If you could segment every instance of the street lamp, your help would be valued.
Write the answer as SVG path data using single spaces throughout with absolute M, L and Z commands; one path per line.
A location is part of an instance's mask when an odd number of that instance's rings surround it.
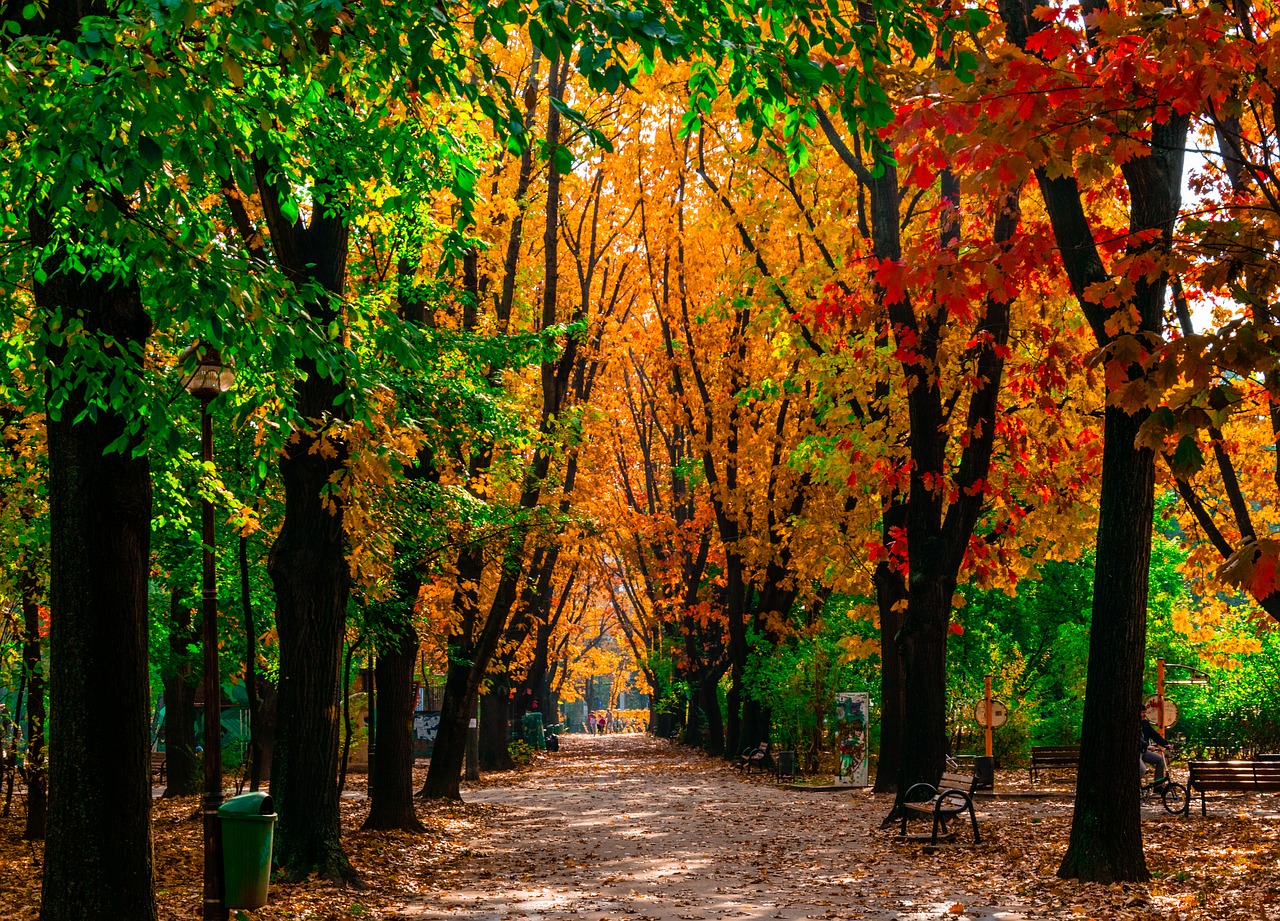
M 203 904 L 202 918 L 206 921 L 225 921 L 229 915 L 223 904 L 223 874 L 221 839 L 217 822 L 217 811 L 222 801 L 220 685 L 218 650 L 214 512 L 212 500 L 206 496 L 202 499 L 203 589 L 203 694 L 205 702 L 203 759 L 204 787 L 202 802 L 204 847 Z M 210 401 L 230 388 L 234 381 L 234 371 L 229 363 L 224 363 L 218 349 L 198 343 L 183 351 L 179 365 L 184 366 L 193 354 L 196 358 L 195 369 L 183 381 L 184 388 L 201 402 L 202 462 L 207 469 L 213 462 L 212 420 L 208 410 Z

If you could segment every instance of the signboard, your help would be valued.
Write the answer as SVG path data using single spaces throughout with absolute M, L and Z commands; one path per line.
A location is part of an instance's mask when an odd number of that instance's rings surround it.
M 1000 728 L 1007 720 L 1007 708 L 1001 701 L 994 699 L 991 702 L 991 729 Z M 973 713 L 975 721 L 982 727 L 986 728 L 986 700 L 980 700 L 975 704 Z
M 1144 714 L 1149 723 L 1158 729 L 1162 725 L 1166 730 L 1177 724 L 1178 716 L 1178 711 L 1173 702 L 1166 697 L 1163 701 L 1164 719 L 1160 721 L 1159 699 L 1155 696 L 1151 696 L 1144 702 Z
M 840 758 L 839 772 L 837 783 L 864 787 L 868 785 L 868 733 L 870 704 L 869 695 L 865 692 L 844 692 L 835 695 L 837 735 Z

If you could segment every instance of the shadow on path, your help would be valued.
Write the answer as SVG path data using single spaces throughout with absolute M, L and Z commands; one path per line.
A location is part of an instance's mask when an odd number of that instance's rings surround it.
M 465 857 L 443 871 L 433 891 L 405 905 L 393 917 L 420 921 L 538 919 L 634 919 L 648 921 L 712 919 L 931 919 L 1020 921 L 1071 916 L 1069 912 L 989 907 L 1011 895 L 954 871 L 955 848 L 941 868 L 932 857 L 876 828 L 890 801 L 862 790 L 816 793 L 787 790 L 758 775 L 743 779 L 728 765 L 645 735 L 562 736 L 562 750 L 501 786 L 470 789 L 466 801 L 502 807 L 501 816 Z M 989 866 L 1001 846 L 985 844 L 990 830 L 983 824 L 984 845 L 967 850 Z

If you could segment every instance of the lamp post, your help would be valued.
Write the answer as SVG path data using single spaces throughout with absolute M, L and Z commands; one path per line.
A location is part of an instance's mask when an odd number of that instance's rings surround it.
M 224 906 L 221 838 L 217 822 L 217 812 L 222 800 L 220 685 L 218 647 L 214 512 L 212 499 L 202 498 L 202 524 L 203 570 L 202 575 L 204 735 L 203 757 L 204 783 L 202 802 L 204 847 L 203 902 L 202 918 L 206 921 L 225 921 L 229 913 Z M 183 387 L 200 401 L 202 462 L 206 469 L 213 461 L 212 421 L 209 412 L 209 401 L 230 389 L 235 375 L 229 364 L 224 363 L 218 350 L 198 343 L 184 351 L 180 359 L 183 366 L 193 353 L 197 359 L 195 368 L 183 382 Z

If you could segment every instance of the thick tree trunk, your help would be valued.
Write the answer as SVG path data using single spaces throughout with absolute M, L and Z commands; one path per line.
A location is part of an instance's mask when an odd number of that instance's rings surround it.
M 269 571 L 276 590 L 280 662 L 277 734 L 273 759 L 271 788 L 279 816 L 275 840 L 275 858 L 285 869 L 288 880 L 305 879 L 313 873 L 351 883 L 359 882 L 343 851 L 340 838 L 339 798 L 336 780 L 339 745 L 338 721 L 341 661 L 349 583 L 341 516 L 325 507 L 322 494 L 341 467 L 341 460 L 311 451 L 317 436 L 304 432 L 280 460 L 285 493 L 285 518 L 269 557 Z M 310 377 L 299 385 L 300 403 L 315 419 L 331 408 L 336 387 L 312 370 Z
M 170 599 L 169 665 L 163 677 L 165 700 L 164 736 L 166 743 L 166 762 L 167 782 L 164 798 L 199 794 L 203 777 L 201 759 L 196 753 L 195 720 L 195 695 L 198 673 L 196 668 L 198 660 L 189 650 L 198 638 L 192 627 L 191 607 L 183 603 L 179 589 L 172 588 Z
M 49 809 L 41 910 L 42 921 L 93 921 L 125 918 L 148 921 L 157 917 L 152 880 L 147 590 L 150 544 L 151 492 L 148 460 L 132 455 L 132 443 L 106 456 L 103 451 L 125 433 L 126 419 L 108 408 L 86 417 L 87 397 L 75 389 L 47 419 L 51 566 Z M 149 334 L 149 323 L 135 285 L 108 275 L 96 280 L 54 260 L 46 265 L 49 281 L 35 288 L 36 309 L 47 316 L 59 311 L 82 318 L 88 331 L 140 346 Z M 39 249 L 49 242 L 53 229 L 41 219 L 32 217 L 33 244 Z M 105 720 L 96 701 L 110 698 L 113 717 Z M 76 23 L 75 5 L 61 3 L 58 12 Z M 59 365 L 64 357 L 55 351 L 51 361 Z
M 730 682 L 726 702 L 725 735 L 725 757 L 736 757 L 744 748 L 757 745 L 763 740 L 750 738 L 744 735 L 742 713 L 744 694 L 743 684 L 748 650 L 746 639 L 746 589 L 741 558 L 732 553 L 726 553 L 726 573 L 725 602 L 728 625 L 728 640 L 727 650 Z
M 899 606 L 907 599 L 906 585 L 901 573 L 894 571 L 888 561 L 883 560 L 878 563 L 874 576 L 881 627 L 881 733 L 876 775 L 873 790 L 878 793 L 896 793 L 901 772 L 905 694 L 902 658 L 898 637 L 906 616 Z M 887 546 L 890 531 L 903 525 L 905 518 L 905 505 L 895 505 L 885 512 L 883 519 L 884 540 Z
M 480 697 L 479 737 L 479 766 L 482 771 L 500 771 L 513 769 L 514 765 L 508 747 L 508 728 L 512 711 L 509 695 L 509 686 L 506 679 L 491 679 L 489 691 Z
M 722 663 L 705 673 L 699 684 L 699 704 L 706 727 L 706 751 L 712 755 L 721 755 L 725 753 L 725 738 L 724 723 L 718 696 L 719 683 L 726 670 L 727 663 Z
M 1154 454 L 1133 444 L 1146 413 L 1131 415 L 1111 406 L 1106 411 L 1103 468 L 1093 608 L 1077 788 L 1070 843 L 1058 876 L 1106 883 L 1149 878 L 1141 837 L 1136 711 L 1141 701 L 1146 635 L 1146 608 L 1154 498 Z
M 1086 695 L 1075 806 L 1070 843 L 1057 875 L 1094 882 L 1141 881 L 1149 877 L 1142 846 L 1134 712 L 1140 702 L 1144 662 L 1151 533 L 1154 504 L 1154 456 L 1135 447 L 1135 438 L 1147 412 L 1127 415 L 1122 409 L 1109 405 L 1105 413 L 1103 470 Z M 1068 279 L 1101 348 L 1110 345 L 1117 336 L 1108 323 L 1117 314 L 1136 310 L 1139 321 L 1136 333 L 1145 349 L 1162 338 L 1167 281 L 1164 271 L 1145 273 L 1135 281 L 1132 301 L 1112 308 L 1091 299 L 1093 287 L 1111 283 L 1074 176 L 1051 176 L 1042 168 L 1036 174 Z M 1129 192 L 1131 237 L 1125 255 L 1159 259 L 1168 251 L 1180 207 L 1184 153 L 1189 123 L 1186 116 L 1167 111 L 1159 122 L 1151 99 L 1134 98 L 1135 123 L 1147 118 L 1151 135 L 1146 151 L 1125 161 L 1121 167 Z M 1002 0 L 997 4 L 1011 42 L 1026 50 L 1031 34 L 1045 25 L 1033 12 L 1040 0 Z M 1132 377 L 1143 375 L 1142 367 L 1124 369 Z
M 460 800 L 460 774 L 462 770 L 469 722 L 475 715 L 476 697 L 470 694 L 469 685 L 472 667 L 461 662 L 451 661 L 447 673 L 439 727 L 426 779 L 419 795 L 428 798 Z
M 292 881 L 313 875 L 360 884 L 340 845 L 338 777 L 340 668 L 350 581 L 340 499 L 329 491 L 347 462 L 344 445 L 326 438 L 326 450 L 318 450 L 324 425 L 338 414 L 335 403 L 343 384 L 322 374 L 315 358 L 299 359 L 295 399 L 300 423 L 279 462 L 285 500 L 283 525 L 269 553 L 268 570 L 277 594 L 276 621 L 279 647 L 278 723 L 273 758 L 272 792 L 279 818 L 275 834 L 275 857 Z M 339 322 L 336 301 L 344 293 L 349 230 L 342 216 L 328 212 L 318 197 L 307 225 L 284 217 L 267 163 L 255 161 L 255 172 L 273 247 L 285 271 L 300 280 L 309 280 L 328 293 L 307 306 L 317 323 Z
M 363 829 L 394 829 L 415 832 L 423 829 L 414 811 L 412 770 L 413 764 L 413 672 L 418 650 L 418 633 L 411 623 L 406 620 L 398 624 L 392 635 L 379 643 L 380 652 L 376 665 L 376 696 L 377 757 L 371 766 L 369 785 L 370 811 Z
M 269 778 L 270 744 L 264 737 L 263 698 L 260 689 L 260 678 L 257 671 L 257 631 L 251 597 L 248 551 L 248 538 L 242 535 L 238 542 L 238 563 L 242 612 L 245 634 L 245 675 L 246 695 L 250 718 L 249 763 L 249 783 L 251 791 L 257 792 L 265 775 Z M 267 769 L 264 775 L 264 763 Z
M 946 640 L 954 582 L 945 578 L 913 579 L 906 617 L 900 632 L 899 643 L 902 658 L 905 713 L 911 717 L 902 724 L 902 747 L 898 791 L 900 797 L 915 783 L 937 783 L 945 767 L 946 745 Z M 913 572 L 928 571 L 930 561 L 924 553 L 912 555 Z
M 31 841 L 44 840 L 47 829 L 47 766 L 45 756 L 45 684 L 42 674 L 41 662 L 42 654 L 36 591 L 37 581 L 29 571 L 22 576 L 24 633 L 23 650 L 24 671 L 27 682 L 27 746 L 24 758 L 27 788 L 27 819 L 23 835 L 24 840 Z

